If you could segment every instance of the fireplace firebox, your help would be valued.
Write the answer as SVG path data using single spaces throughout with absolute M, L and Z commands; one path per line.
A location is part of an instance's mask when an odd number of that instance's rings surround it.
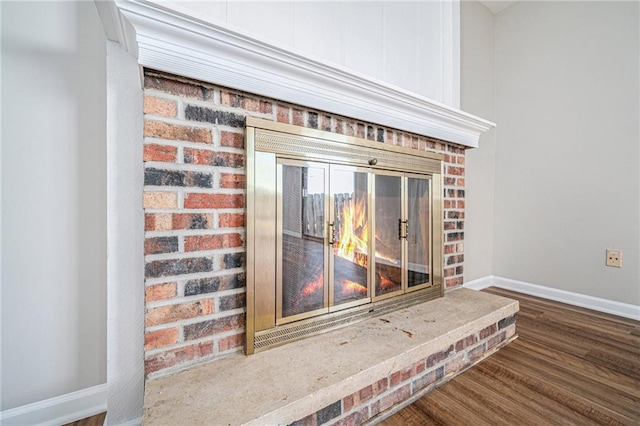
M 247 117 L 246 130 L 247 188 L 247 313 L 246 350 L 249 354 L 301 338 L 341 327 L 362 319 L 443 296 L 442 225 L 442 155 L 417 151 L 323 131 Z

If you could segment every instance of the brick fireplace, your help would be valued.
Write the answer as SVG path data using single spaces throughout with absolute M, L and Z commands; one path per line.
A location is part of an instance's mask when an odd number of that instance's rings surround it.
M 134 321 L 144 320 L 144 423 L 307 424 L 358 424 L 382 418 L 472 366 L 517 337 L 514 325 L 518 302 L 463 289 L 465 213 L 465 149 L 478 146 L 479 135 L 495 125 L 455 108 L 456 73 L 443 78 L 446 102 L 439 102 L 333 64 L 319 61 L 217 23 L 151 1 L 117 0 L 98 4 L 107 35 L 133 57 L 142 77 L 143 117 L 138 114 L 131 120 L 143 126 L 143 165 L 136 161 L 135 173 L 123 157 L 122 172 L 133 178 L 135 189 L 143 187 L 144 249 L 139 255 L 132 247 L 131 256 L 144 261 L 144 314 L 139 298 L 126 307 L 113 305 L 113 330 L 136 329 Z M 446 290 L 443 297 L 365 319 L 347 327 L 246 356 L 248 275 L 247 238 L 252 222 L 247 214 L 247 164 L 245 130 L 247 119 L 356 139 L 372 145 L 391 147 L 442 161 L 438 194 L 440 224 L 437 280 Z M 143 346 L 134 332 L 117 335 L 118 343 L 111 346 L 129 368 L 141 372 L 139 355 L 120 352 L 119 348 Z M 109 400 L 128 404 L 143 381 L 141 377 L 123 380 L 129 392 L 113 387 Z M 116 140 L 120 147 L 142 138 L 123 125 L 124 138 Z M 453 31 L 456 13 L 446 13 L 446 31 Z M 448 43 L 441 59 L 447 61 L 455 56 L 455 49 Z M 113 215 L 118 224 L 136 220 L 132 215 Z M 126 286 L 117 281 L 114 296 Z M 453 12 L 454 3 L 442 2 L 449 12 Z M 237 410 L 239 399 L 252 402 Z
M 464 219 L 465 211 L 464 188 L 465 146 L 348 118 L 161 72 L 146 69 L 144 75 L 144 128 L 145 290 L 145 372 L 150 377 L 157 377 L 199 363 L 244 350 L 246 282 L 245 265 L 245 186 L 244 121 L 248 116 L 341 134 L 422 151 L 444 154 L 443 255 L 445 288 L 450 289 L 462 285 L 464 268 Z

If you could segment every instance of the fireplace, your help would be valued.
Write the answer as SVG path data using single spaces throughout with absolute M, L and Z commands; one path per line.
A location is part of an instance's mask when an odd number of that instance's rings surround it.
M 443 296 L 442 234 L 442 154 L 416 151 L 322 131 L 248 117 L 246 130 L 247 186 L 247 335 L 246 350 L 248 354 L 350 324 L 365 318 Z

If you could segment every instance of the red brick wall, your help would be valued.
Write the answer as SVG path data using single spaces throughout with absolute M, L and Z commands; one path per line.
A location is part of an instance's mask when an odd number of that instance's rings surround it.
M 354 136 L 415 149 L 444 153 L 446 162 L 444 180 L 445 282 L 448 289 L 463 283 L 464 239 L 464 184 L 465 153 L 462 147 L 439 140 L 382 127 L 257 96 L 237 92 L 205 83 L 145 70 L 144 127 L 145 292 L 146 308 L 145 331 L 145 374 L 157 375 L 243 349 L 245 292 L 244 215 L 245 202 L 244 117 L 251 116 Z

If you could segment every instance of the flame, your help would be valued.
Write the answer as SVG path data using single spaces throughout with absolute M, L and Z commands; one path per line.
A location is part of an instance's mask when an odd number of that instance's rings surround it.
M 315 280 L 308 283 L 302 289 L 300 294 L 304 297 L 312 295 L 318 291 L 322 291 L 324 284 L 324 279 L 321 273 Z
M 396 286 L 397 284 L 393 281 L 389 279 L 384 276 L 380 275 L 380 289 L 383 290 L 387 290 L 392 288 Z
M 344 279 L 342 283 L 341 291 L 343 295 L 366 295 L 367 291 L 367 287 L 360 284 L 350 280 Z
M 345 202 L 342 212 L 342 223 L 340 231 L 340 237 L 335 254 L 342 258 L 362 266 L 366 268 L 368 263 L 367 255 L 368 249 L 368 230 L 366 212 L 366 197 L 358 197 L 355 202 Z

